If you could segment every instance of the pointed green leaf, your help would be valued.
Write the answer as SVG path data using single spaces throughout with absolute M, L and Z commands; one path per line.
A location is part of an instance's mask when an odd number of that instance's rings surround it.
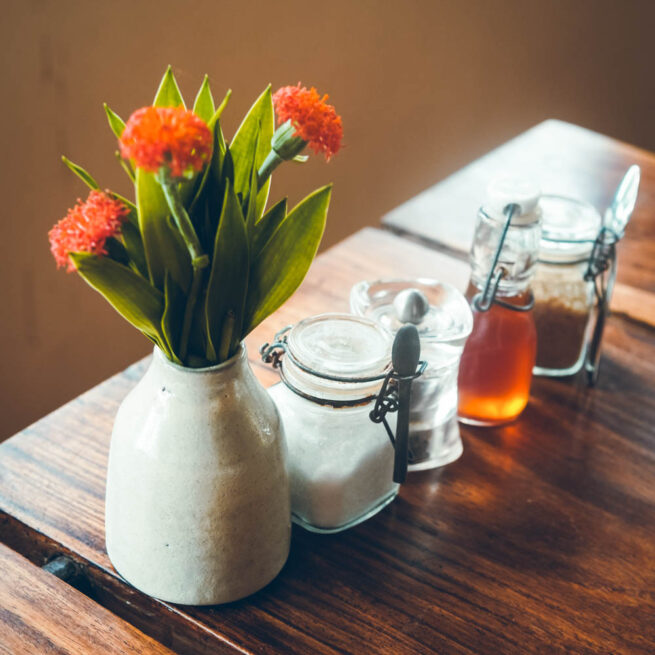
M 275 232 L 251 266 L 247 301 L 248 319 L 241 336 L 244 337 L 268 316 L 276 310 L 289 298 L 302 282 L 317 251 L 324 229 L 331 192 L 331 185 L 317 190 L 308 196 L 293 209 Z
M 186 294 L 189 287 L 191 278 L 191 266 L 190 257 L 181 236 L 171 221 L 169 208 L 160 186 L 154 174 L 137 169 L 136 180 L 136 193 L 138 210 L 139 230 L 141 234 L 150 278 L 159 291 L 164 289 L 165 273 L 168 268 L 173 279 Z
M 225 186 L 228 180 L 232 186 L 233 185 L 235 176 L 234 165 L 234 161 L 231 153 L 228 147 L 223 141 L 222 148 L 223 146 L 223 155 L 221 169 L 220 171 L 221 183 Z M 223 138 L 221 132 L 219 136 L 222 141 Z
M 153 103 L 157 107 L 176 107 L 180 106 L 185 107 L 184 101 L 174 76 L 171 66 L 168 67 L 163 77 Z
M 257 190 L 257 181 L 258 167 L 256 163 L 256 158 L 255 154 L 257 151 L 259 140 L 259 134 L 258 134 L 253 147 L 252 167 L 250 176 L 249 187 L 249 192 L 246 199 L 246 203 L 243 208 L 244 214 L 246 221 L 246 228 L 249 238 L 254 228 L 255 223 L 260 220 L 260 215 L 257 214 L 257 193 L 251 193 L 252 189 Z
M 162 294 L 145 280 L 127 267 L 108 258 L 88 253 L 71 253 L 70 255 L 79 273 L 87 283 L 103 295 L 120 314 L 134 326 L 159 344 L 161 343 L 160 324 L 164 308 L 164 299 Z
M 259 137 L 255 159 L 255 164 L 258 170 L 271 149 L 271 141 L 274 131 L 274 115 L 270 84 L 253 105 L 238 129 L 230 145 L 230 150 L 234 164 L 234 188 L 237 195 L 241 194 L 244 201 L 250 191 L 250 180 L 253 163 L 252 155 L 256 139 Z M 257 220 L 262 216 L 267 200 L 270 187 L 270 177 L 257 195 Z
M 206 190 L 205 199 L 207 205 L 203 218 L 209 220 L 204 223 L 202 232 L 206 243 L 210 243 L 212 249 L 215 239 L 215 235 L 221 213 L 227 182 L 232 182 L 234 178 L 233 166 L 230 153 L 225 143 L 219 121 L 214 127 L 214 143 L 212 159 L 204 186 Z M 198 212 L 197 205 L 202 195 L 198 194 L 192 205 L 192 211 Z
M 230 98 L 232 93 L 231 89 L 228 89 L 224 98 L 216 110 L 211 118 L 208 122 L 208 126 L 213 130 L 214 125 L 218 122 Z
M 64 156 L 62 156 L 62 160 L 69 169 L 81 179 L 82 179 L 87 186 L 92 189 L 99 189 L 99 186 L 95 179 L 84 169 L 80 166 L 74 163 L 68 159 Z
M 167 270 L 165 277 L 164 294 L 164 299 L 165 305 L 161 321 L 161 330 L 170 354 L 170 359 L 178 364 L 183 364 L 177 355 L 178 345 L 185 305 L 185 296 L 171 277 Z
M 117 138 L 120 139 L 121 136 L 125 127 L 125 122 L 114 112 L 109 107 L 106 103 L 103 104 L 104 108 L 110 127 Z
M 189 209 L 189 214 L 192 215 L 197 212 L 199 203 L 210 175 L 215 174 L 216 166 L 220 169 L 226 148 L 221 129 L 220 124 L 217 120 L 209 127 L 213 131 L 212 150 L 209 162 L 205 167 L 201 177 L 196 177 L 190 186 L 186 181 L 182 187 L 182 192 L 183 200 L 187 201 L 193 196 Z M 197 230 L 201 228 L 201 223 L 194 224 Z M 220 189 L 221 198 L 224 189 Z
M 131 166 L 131 164 L 124 159 L 119 150 L 115 151 L 115 156 L 119 164 L 124 171 L 128 176 L 133 184 L 135 181 L 135 174 Z
M 251 240 L 251 257 L 254 261 L 264 247 L 286 217 L 287 207 L 287 199 L 283 198 L 264 214 L 260 221 L 255 224 Z
M 193 112 L 201 118 L 207 123 L 211 120 L 215 112 L 214 102 L 209 83 L 209 79 L 206 74 L 196 97 L 193 108 Z
M 248 281 L 248 245 L 244 219 L 239 202 L 232 187 L 228 182 L 214 248 L 212 263 L 206 294 L 205 310 L 208 339 L 207 358 L 220 361 L 229 356 L 234 343 L 238 343 L 240 339 Z M 221 352 L 221 344 L 226 344 L 225 352 Z M 231 334 L 225 332 L 229 326 Z

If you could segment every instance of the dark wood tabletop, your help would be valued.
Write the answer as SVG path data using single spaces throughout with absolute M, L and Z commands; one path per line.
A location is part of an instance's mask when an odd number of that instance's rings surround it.
M 19 554 L 0 543 L 0 652 L 9 654 L 28 653 L 32 655 L 47 653 L 77 653 L 87 655 L 173 655 L 171 651 L 110 612 L 71 586 L 33 565 Z
M 82 567 L 85 593 L 96 603 L 177 653 L 522 653 L 653 653 L 655 649 L 655 333 L 650 325 L 616 314 L 609 318 L 605 334 L 603 371 L 597 389 L 587 389 L 581 380 L 534 379 L 530 403 L 518 422 L 492 429 L 462 427 L 464 455 L 443 469 L 410 474 L 397 499 L 373 519 L 338 535 L 315 535 L 294 526 L 290 558 L 278 578 L 252 597 L 228 605 L 205 608 L 176 606 L 152 599 L 128 586 L 113 570 L 104 547 L 104 490 L 107 454 L 113 419 L 119 403 L 143 373 L 147 360 L 135 364 L 0 445 L 0 541 L 39 567 L 55 555 L 67 555 Z M 246 340 L 253 368 L 266 387 L 277 380 L 276 374 L 257 360 L 257 347 L 285 325 L 321 311 L 348 311 L 348 290 L 358 280 L 394 276 L 430 276 L 465 288 L 469 266 L 460 258 L 386 231 L 368 228 L 321 254 L 298 293 Z M 655 206 L 655 155 L 639 161 L 644 171 L 638 226 L 648 234 L 648 210 Z M 650 295 L 655 286 L 655 273 L 635 288 L 631 277 L 623 277 L 624 286 Z M 0 609 L 7 602 L 0 586 Z

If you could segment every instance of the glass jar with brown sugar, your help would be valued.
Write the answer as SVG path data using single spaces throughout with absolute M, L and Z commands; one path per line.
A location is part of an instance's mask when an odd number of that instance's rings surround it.
M 588 263 L 601 222 L 600 214 L 590 204 L 570 198 L 552 195 L 542 195 L 540 202 L 542 214 L 542 234 L 540 243 L 539 258 L 532 286 L 535 302 L 533 313 L 537 332 L 537 350 L 535 374 L 555 377 L 572 375 L 578 372 L 583 365 L 586 353 L 590 320 L 594 304 L 593 282 L 585 280 Z

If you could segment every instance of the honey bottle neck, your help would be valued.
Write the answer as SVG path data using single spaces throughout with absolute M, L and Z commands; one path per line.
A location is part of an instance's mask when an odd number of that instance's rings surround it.
M 505 298 L 520 297 L 528 290 L 537 263 L 541 228 L 539 219 L 529 223 L 509 224 L 496 269 L 502 268 L 503 273 L 498 285 L 497 296 Z M 493 263 L 496 251 L 505 227 L 505 219 L 482 207 L 478 212 L 476 229 L 470 253 L 471 273 L 471 284 L 479 291 L 484 289 Z

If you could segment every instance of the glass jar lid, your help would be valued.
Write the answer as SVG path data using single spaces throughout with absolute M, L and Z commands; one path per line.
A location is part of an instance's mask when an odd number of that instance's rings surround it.
M 427 301 L 420 315 L 410 321 L 415 324 L 422 342 L 433 342 L 457 345 L 464 342 L 472 330 L 473 320 L 471 309 L 463 294 L 451 285 L 427 278 L 414 279 L 383 279 L 372 281 L 363 281 L 352 287 L 350 299 L 352 312 L 371 319 L 382 326 L 391 334 L 395 334 L 402 325 L 408 322 L 402 308 L 408 292 L 418 291 Z
M 542 234 L 540 244 L 539 259 L 544 262 L 555 263 L 573 263 L 582 261 L 588 258 L 593 248 L 593 243 L 601 226 L 601 217 L 598 211 L 589 203 L 562 196 L 552 195 L 541 195 L 540 204 L 542 212 Z
M 368 378 L 383 375 L 389 365 L 391 356 L 391 342 L 390 335 L 372 320 L 357 316 L 333 313 L 319 315 L 307 318 L 294 325 L 288 336 L 288 350 L 293 359 L 304 369 L 320 376 L 347 378 Z

